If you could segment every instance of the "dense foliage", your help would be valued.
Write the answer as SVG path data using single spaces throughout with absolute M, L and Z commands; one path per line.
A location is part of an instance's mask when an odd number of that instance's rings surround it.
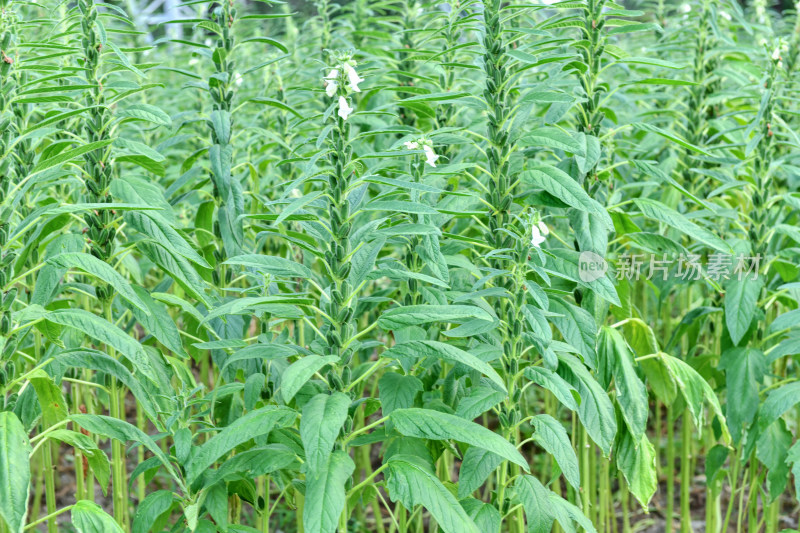
M 800 411 L 800 258 L 799 18 L 791 5 L 778 11 L 766 0 L 625 1 L 381 0 L 247 1 L 127 2 L 0 0 L 0 531 L 157 532 L 488 532 L 797 531 L 800 449 L 795 439 Z

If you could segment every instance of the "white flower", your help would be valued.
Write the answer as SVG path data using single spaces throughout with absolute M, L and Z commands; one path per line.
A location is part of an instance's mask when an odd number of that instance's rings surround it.
M 533 225 L 531 229 L 532 235 L 531 244 L 536 247 L 540 247 L 541 244 L 546 240 L 541 231 L 539 225 Z
M 434 152 L 433 147 L 428 144 L 422 145 L 426 156 L 426 163 L 435 168 L 436 166 L 436 162 L 440 156 Z
M 347 75 L 349 84 L 349 88 L 354 92 L 361 92 L 357 84 L 365 80 L 360 78 L 354 67 L 354 64 L 350 64 L 353 62 L 346 62 L 343 67 L 346 75 Z
M 766 46 L 767 44 L 767 42 L 765 38 L 761 38 L 763 39 L 760 39 L 759 44 L 762 46 Z
M 683 3 L 680 8 L 681 12 L 686 14 L 687 13 L 691 12 L 692 8 L 690 4 L 686 3 Z
M 541 234 L 541 235 L 546 236 L 550 234 L 549 229 L 545 223 L 541 221 L 537 222 L 537 226 Z
M 243 78 L 241 74 L 237 73 L 235 73 L 233 77 L 234 83 L 238 86 L 240 86 L 243 82 Z
M 329 97 L 333 97 L 336 93 L 338 89 L 338 81 L 339 71 L 336 67 L 330 71 L 330 73 L 324 79 L 326 89 L 326 93 Z
M 349 106 L 347 101 L 344 96 L 340 96 L 338 101 L 339 107 L 338 114 L 343 120 L 347 120 L 348 116 L 353 112 L 353 108 Z
M 730 21 L 732 20 L 732 16 L 727 12 L 725 11 L 721 11 L 720 14 L 721 17 L 728 21 Z
M 776 47 L 772 54 L 772 59 L 775 60 L 780 60 L 781 58 L 781 52 L 780 47 Z
M 418 149 L 419 145 L 419 143 L 415 141 L 408 141 L 404 143 L 404 144 L 408 150 L 413 150 Z

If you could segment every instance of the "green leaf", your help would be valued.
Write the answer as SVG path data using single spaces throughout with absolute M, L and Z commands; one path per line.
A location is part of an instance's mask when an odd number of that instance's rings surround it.
M 350 401 L 349 395 L 339 392 L 331 394 L 324 393 L 314 396 L 303 408 L 302 416 L 299 429 L 306 456 L 306 468 L 311 472 L 318 472 L 325 468 L 339 433 L 347 418 Z
M 675 357 L 662 353 L 661 356 L 675 380 L 681 393 L 692 416 L 696 427 L 699 431 L 704 427 L 703 414 L 704 399 L 708 402 L 715 415 L 719 418 L 724 440 L 729 443 L 731 437 L 728 431 L 726 419 L 722 412 L 718 399 L 712 388 L 698 372 L 685 362 Z
M 45 429 L 50 427 L 66 419 L 68 415 L 67 407 L 59 387 L 54 382 L 52 378 L 41 369 L 37 369 L 30 373 L 28 378 L 36 392 L 42 411 L 42 421 Z
M 185 468 L 187 481 L 191 484 L 221 457 L 240 445 L 256 437 L 270 433 L 275 426 L 282 427 L 292 423 L 296 417 L 296 413 L 292 410 L 285 407 L 271 405 L 249 412 L 224 428 L 195 451 Z
M 598 343 L 598 349 L 605 352 L 604 359 L 610 362 L 617 394 L 616 399 L 625 422 L 633 436 L 635 441 L 639 441 L 646 431 L 649 405 L 646 387 L 635 372 L 633 356 L 625 340 L 617 330 L 609 327 L 602 327 Z
M 290 365 L 283 373 L 281 377 L 280 390 L 284 403 L 288 404 L 304 384 L 317 372 L 327 365 L 335 363 L 339 361 L 339 357 L 334 355 L 322 356 L 314 354 L 309 354 L 302 357 Z
M 730 432 L 734 443 L 738 443 L 744 431 L 754 419 L 759 407 L 759 384 L 762 380 L 767 368 L 765 355 L 759 350 L 752 348 L 731 348 L 723 352 L 717 369 L 725 371 L 727 396 L 726 409 L 726 416 Z
M 104 415 L 72 414 L 70 419 L 89 432 L 114 439 L 123 442 L 132 441 L 142 445 L 155 455 L 170 474 L 177 478 L 168 457 L 150 436 L 128 422 Z
M 272 256 L 253 254 L 247 254 L 234 257 L 224 262 L 227 265 L 238 265 L 253 268 L 260 272 L 276 276 L 289 277 L 312 278 L 312 271 L 305 266 L 292 260 L 276 256 Z
M 98 504 L 88 500 L 80 500 L 71 508 L 71 517 L 72 525 L 78 533 L 123 533 L 122 529 L 111 516 L 106 513 Z
M 126 223 L 136 230 L 169 249 L 171 253 L 176 254 L 190 261 L 203 268 L 210 269 L 211 265 L 194 249 L 178 231 L 173 228 L 169 222 L 156 212 L 127 212 L 124 216 Z
M 105 262 L 89 254 L 76 252 L 66 252 L 57 255 L 46 262 L 61 268 L 72 269 L 78 269 L 94 276 L 100 280 L 113 286 L 117 293 L 145 313 L 149 313 L 148 309 L 134 291 L 130 284 L 113 268 Z
M 654 133 L 674 142 L 679 145 L 687 149 L 705 156 L 712 157 L 714 156 L 712 154 L 695 145 L 692 144 L 676 135 L 650 124 L 644 123 L 637 123 L 633 125 L 639 129 Z
M 396 345 L 381 354 L 382 357 L 405 358 L 413 359 L 427 357 L 442 359 L 455 364 L 462 364 L 479 372 L 486 376 L 505 391 L 505 385 L 503 380 L 499 375 L 490 365 L 474 355 L 449 344 L 437 341 L 408 341 Z
M 59 429 L 49 433 L 47 438 L 57 440 L 72 446 L 76 449 L 82 451 L 90 467 L 94 473 L 101 488 L 104 494 L 106 494 L 108 484 L 110 480 L 110 463 L 106 454 L 99 448 L 92 438 L 77 432 L 63 429 Z
M 520 176 L 521 181 L 526 185 L 543 189 L 571 207 L 595 215 L 609 230 L 613 228 L 613 223 L 605 208 L 587 194 L 583 188 L 567 173 L 553 166 L 540 165 L 523 172 Z
M 432 440 L 455 440 L 490 451 L 522 467 L 526 471 L 530 470 L 527 461 L 514 446 L 499 435 L 488 429 L 473 422 L 467 421 L 460 417 L 433 410 L 416 408 L 394 410 L 389 417 L 399 433 L 406 436 Z
M 343 451 L 337 450 L 329 456 L 326 464 L 318 471 L 306 471 L 306 487 L 303 514 L 303 524 L 306 531 L 317 533 L 334 533 L 337 529 L 338 523 L 346 502 L 346 490 L 345 485 L 355 470 L 355 465 L 350 457 Z
M 183 347 L 182 341 L 179 330 L 172 318 L 169 314 L 164 304 L 155 300 L 142 288 L 134 286 L 133 289 L 149 311 L 148 315 L 142 312 L 137 308 L 133 306 L 129 306 L 131 312 L 138 322 L 143 326 L 145 330 L 151 334 L 169 350 L 178 355 L 184 357 L 189 357 Z
M 616 418 L 613 404 L 606 393 L 579 360 L 567 354 L 559 356 L 560 362 L 557 372 L 577 390 L 582 400 L 577 411 L 581 421 L 594 442 L 599 446 L 607 457 L 610 453 L 617 430 Z
M 524 376 L 534 383 L 548 390 L 565 406 L 573 411 L 577 411 L 581 398 L 576 389 L 560 376 L 547 368 L 531 366 L 525 369 Z
M 544 146 L 554 148 L 584 156 L 587 155 L 584 146 L 567 133 L 559 128 L 553 127 L 540 127 L 523 134 L 519 139 L 518 143 L 523 146 Z
M 622 429 L 621 434 L 615 449 L 617 467 L 622 471 L 628 485 L 628 489 L 637 499 L 644 509 L 648 509 L 648 504 L 657 489 L 658 484 L 656 468 L 656 458 L 655 449 L 645 434 L 637 441 L 627 429 Z
M 549 453 L 553 456 L 568 482 L 578 491 L 580 487 L 580 476 L 577 456 L 572 446 L 568 435 L 563 425 L 549 415 L 543 414 L 532 417 L 531 424 L 534 429 L 533 439 L 538 443 Z
M 727 243 L 710 231 L 697 225 L 680 213 L 655 200 L 644 198 L 635 198 L 634 202 L 645 217 L 650 218 L 663 223 L 667 226 L 675 229 L 698 241 L 707 245 L 715 250 L 725 253 L 730 253 L 731 250 Z
M 125 108 L 115 112 L 115 117 L 138 119 L 169 127 L 171 124 L 171 117 L 161 109 L 153 105 L 141 103 L 130 105 Z
M 506 398 L 507 394 L 485 386 L 479 386 L 472 389 L 468 395 L 459 401 L 456 411 L 456 415 L 469 420 L 473 420 L 486 411 Z
M 139 343 L 116 326 L 92 313 L 79 309 L 61 309 L 50 312 L 46 315 L 47 320 L 55 323 L 74 328 L 97 340 L 110 346 L 117 350 L 131 362 L 135 372 L 139 372 L 156 382 L 155 372 L 151 365 L 148 357 Z
M 397 409 L 413 407 L 415 398 L 417 394 L 423 391 L 423 384 L 416 376 L 404 375 L 394 372 L 387 372 L 381 376 L 378 381 L 379 395 L 383 415 L 386 416 Z
M 14 413 L 7 411 L 0 411 L 0 515 L 12 533 L 21 533 L 25 525 L 27 512 L 31 478 L 30 467 L 30 458 L 31 446 L 26 432 L 21 422 Z
M 408 509 L 413 509 L 416 505 L 421 505 L 428 510 L 440 528 L 446 533 L 479 533 L 478 528 L 453 495 L 432 472 L 422 465 L 413 456 L 397 455 L 390 459 L 386 486 L 392 501 L 400 501 Z
M 53 157 L 38 163 L 31 172 L 31 175 L 39 173 L 73 159 L 79 156 L 87 153 L 110 145 L 114 139 L 107 139 L 83 145 L 59 154 Z
M 725 294 L 724 307 L 726 323 L 728 330 L 734 345 L 738 345 L 750 327 L 757 308 L 757 303 L 764 283 L 762 278 L 753 279 L 748 276 L 744 276 L 740 279 L 734 276 L 725 284 Z
M 174 499 L 172 492 L 167 490 L 158 490 L 147 495 L 143 501 L 139 503 L 133 520 L 132 529 L 132 533 L 149 533 L 157 520 L 165 513 L 171 509 Z
M 152 391 L 147 392 L 123 363 L 100 351 L 85 349 L 77 349 L 58 353 L 57 358 L 58 362 L 67 366 L 87 369 L 105 373 L 113 376 L 129 390 L 130 390 L 136 399 L 140 408 L 153 420 L 157 420 L 157 408 L 151 396 Z
M 503 461 L 503 458 L 496 454 L 481 448 L 472 446 L 468 448 L 464 455 L 459 472 L 458 487 L 458 498 L 464 498 L 480 488 Z
M 385 330 L 398 330 L 405 327 L 435 322 L 457 322 L 474 318 L 492 322 L 494 317 L 480 307 L 463 305 L 413 305 L 393 308 L 383 313 L 378 320 L 378 325 Z
M 780 417 L 791 409 L 800 402 L 800 381 L 785 384 L 769 392 L 766 398 L 760 406 L 758 416 L 758 423 L 759 427 L 762 431 Z

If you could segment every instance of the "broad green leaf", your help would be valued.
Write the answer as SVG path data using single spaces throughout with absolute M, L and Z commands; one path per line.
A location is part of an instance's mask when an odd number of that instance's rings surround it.
M 604 358 L 610 364 L 616 390 L 616 399 L 625 422 L 636 441 L 642 438 L 646 430 L 649 406 L 647 392 L 644 384 L 636 374 L 633 357 L 627 344 L 618 330 L 607 327 L 602 327 L 598 343 L 598 351 L 605 351 Z
M 46 429 L 66 419 L 68 415 L 67 406 L 62 394 L 61 388 L 56 385 L 51 377 L 41 369 L 36 369 L 30 374 L 28 378 L 36 392 L 40 406 L 42 410 L 42 421 L 45 429 Z
M 49 321 L 74 328 L 99 341 L 106 344 L 120 352 L 133 366 L 135 372 L 139 372 L 155 381 L 155 372 L 151 365 L 148 357 L 139 343 L 116 326 L 92 313 L 79 309 L 61 309 L 47 313 L 46 317 Z
M 581 398 L 576 389 L 555 372 L 543 367 L 530 366 L 525 369 L 524 374 L 527 379 L 548 390 L 565 406 L 573 411 L 577 411 Z
M 151 437 L 136 427 L 127 422 L 103 415 L 77 414 L 72 414 L 70 419 L 89 432 L 114 439 L 123 442 L 132 441 L 141 444 L 157 457 L 163 466 L 175 477 L 174 470 L 167 456 Z
M 623 427 L 615 449 L 617 466 L 623 474 L 628 485 L 628 489 L 637 499 L 645 510 L 648 505 L 658 486 L 656 467 L 656 454 L 653 444 L 648 440 L 646 435 L 642 435 L 638 441 Z
M 464 365 L 483 374 L 505 391 L 505 385 L 503 380 L 491 366 L 476 356 L 459 348 L 443 342 L 424 340 L 420 341 L 410 341 L 397 344 L 388 350 L 382 353 L 382 357 L 408 358 L 413 359 L 428 357 L 445 360 L 451 363 Z
M 472 389 L 469 394 L 459 401 L 455 414 L 468 420 L 473 420 L 506 398 L 508 394 L 496 390 L 496 389 L 484 386 L 479 386 Z
M 311 472 L 322 471 L 326 466 L 337 437 L 348 416 L 348 408 L 350 404 L 349 396 L 339 391 L 332 394 L 323 393 L 314 396 L 303 408 L 300 426 L 300 434 L 306 454 L 306 468 Z
M 147 307 L 141 300 L 134 291 L 129 282 L 122 277 L 117 271 L 105 262 L 89 254 L 72 252 L 67 252 L 56 255 L 46 262 L 61 268 L 70 269 L 78 269 L 92 275 L 100 280 L 113 286 L 119 295 L 141 310 L 145 314 L 150 313 Z
M 666 364 L 678 385 L 678 389 L 683 397 L 692 415 L 696 428 L 700 431 L 705 425 L 703 419 L 703 412 L 704 400 L 708 402 L 715 415 L 719 418 L 725 442 L 729 442 L 731 437 L 728 431 L 726 419 L 722 412 L 718 399 L 712 388 L 695 369 L 680 359 L 662 353 L 661 357 Z
M 800 382 L 796 381 L 791 383 L 785 384 L 769 392 L 759 408 L 758 417 L 758 425 L 761 430 L 767 427 L 800 402 Z
M 655 200 L 647 198 L 635 198 L 634 202 L 645 217 L 653 219 L 679 231 L 691 238 L 716 250 L 725 253 L 731 253 L 731 250 L 727 243 L 710 231 L 700 226 L 689 220 L 686 216 L 663 204 Z
M 523 172 L 520 176 L 521 181 L 527 185 L 543 189 L 571 207 L 595 215 L 609 230 L 613 228 L 613 223 L 605 208 L 589 196 L 581 186 L 569 175 L 556 167 L 541 165 Z
M 127 212 L 124 216 L 125 220 L 128 225 L 166 247 L 172 252 L 190 261 L 203 268 L 210 269 L 211 267 L 208 263 L 186 240 L 169 222 L 156 212 Z
M 153 105 L 142 103 L 129 105 L 115 112 L 115 117 L 138 119 L 169 127 L 171 124 L 171 120 L 168 114 L 161 109 Z
M 7 411 L 0 411 L 0 515 L 9 529 L 13 533 L 21 533 L 25 525 L 27 512 L 31 478 L 29 455 L 31 451 L 31 446 L 23 425 L 14 413 Z
M 397 330 L 405 327 L 435 322 L 458 322 L 474 318 L 492 322 L 493 317 L 487 312 L 479 307 L 464 305 L 413 305 L 393 308 L 383 313 L 378 320 L 379 327 L 388 330 Z
M 519 139 L 518 143 L 523 146 L 544 146 L 558 149 L 584 156 L 586 155 L 585 148 L 567 133 L 559 128 L 553 127 L 540 127 L 523 134 Z
M 613 404 L 607 394 L 579 360 L 567 354 L 559 356 L 560 361 L 558 369 L 558 373 L 577 390 L 582 400 L 577 411 L 581 421 L 594 442 L 599 446 L 607 457 L 610 453 L 617 430 L 616 418 Z
M 348 454 L 338 449 L 330 455 L 326 463 L 320 470 L 306 472 L 306 488 L 303 513 L 303 524 L 306 531 L 318 533 L 334 533 L 337 529 L 339 518 L 346 502 L 346 490 L 345 485 L 355 470 L 355 464 Z
M 99 449 L 93 439 L 81 433 L 74 431 L 63 429 L 59 429 L 49 433 L 47 438 L 57 440 L 67 444 L 82 452 L 85 456 L 90 467 L 94 473 L 101 488 L 104 494 L 106 494 L 108 484 L 110 480 L 110 463 L 105 452 Z
M 568 435 L 562 424 L 549 415 L 541 414 L 533 417 L 530 422 L 534 429 L 533 439 L 544 449 L 553 456 L 567 480 L 577 491 L 580 487 L 580 476 L 577 456 L 572 446 Z
M 136 513 L 133 519 L 132 529 L 132 533 L 149 533 L 159 517 L 171 509 L 174 501 L 174 497 L 171 491 L 165 490 L 158 490 L 147 495 L 143 501 L 138 504 Z
M 88 500 L 80 500 L 71 508 L 71 519 L 72 525 L 78 533 L 123 533 L 123 529 L 117 524 L 113 517 L 109 515 L 97 504 Z
M 464 454 L 459 472 L 458 487 L 458 497 L 462 498 L 466 497 L 480 488 L 503 461 L 503 458 L 496 454 L 478 447 L 472 446 Z
M 727 396 L 726 407 L 726 417 L 728 427 L 734 442 L 738 443 L 744 430 L 748 427 L 753 420 L 759 408 L 759 385 L 766 371 L 766 358 L 762 351 L 752 348 L 731 348 L 724 351 L 717 368 L 725 371 Z
M 482 426 L 457 416 L 433 410 L 416 408 L 394 410 L 389 417 L 399 433 L 406 436 L 432 440 L 455 440 L 490 451 L 522 467 L 525 471 L 529 470 L 528 463 L 515 447 L 498 434 Z
M 280 386 L 281 393 L 284 403 L 288 404 L 304 384 L 317 372 L 327 365 L 335 363 L 339 361 L 339 357 L 334 355 L 322 356 L 314 354 L 309 354 L 302 357 L 290 365 L 282 374 Z
M 260 272 L 275 276 L 288 277 L 311 278 L 312 274 L 311 270 L 301 264 L 291 260 L 276 256 L 271 256 L 251 254 L 234 257 L 224 262 L 224 264 L 233 265 L 238 265 L 253 268 Z
M 184 349 L 179 330 L 163 303 L 156 301 L 143 289 L 133 285 L 133 289 L 149 311 L 147 315 L 134 306 L 129 306 L 130 311 L 136 319 L 144 328 L 147 332 L 151 334 L 169 350 L 182 357 L 188 356 Z
M 424 388 L 422 382 L 414 376 L 408 375 L 404 375 L 394 372 L 387 372 L 382 375 L 378 381 L 379 399 L 380 397 L 382 412 L 384 416 L 391 414 L 392 410 L 413 407 L 415 398 L 418 393 L 422 392 Z
M 739 280 L 735 275 L 725 284 L 725 296 L 724 305 L 726 324 L 734 345 L 738 345 L 740 341 L 748 330 L 756 312 L 757 304 L 764 283 L 762 278 L 753 279 L 749 276 L 744 276 Z
M 432 472 L 422 465 L 412 456 L 397 455 L 392 457 L 389 462 L 389 473 L 386 484 L 387 489 L 392 500 L 401 502 L 408 509 L 412 509 L 417 505 L 421 505 L 427 509 L 438 525 L 446 533 L 479 533 L 478 528 L 453 495 Z
M 191 484 L 218 460 L 238 446 L 256 437 L 270 433 L 277 426 L 282 427 L 293 422 L 296 416 L 294 411 L 285 407 L 270 405 L 251 411 L 237 419 L 231 424 L 227 426 L 197 449 L 185 467 L 187 481 Z

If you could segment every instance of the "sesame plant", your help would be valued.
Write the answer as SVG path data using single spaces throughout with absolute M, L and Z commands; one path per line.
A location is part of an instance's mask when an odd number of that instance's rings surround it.
M 536 1 L 466 0 L 52 1 L 0 0 L 0 532 L 380 532 L 800 532 L 798 416 L 798 264 L 800 193 L 797 81 L 800 5 L 765 1 L 559 0 Z

